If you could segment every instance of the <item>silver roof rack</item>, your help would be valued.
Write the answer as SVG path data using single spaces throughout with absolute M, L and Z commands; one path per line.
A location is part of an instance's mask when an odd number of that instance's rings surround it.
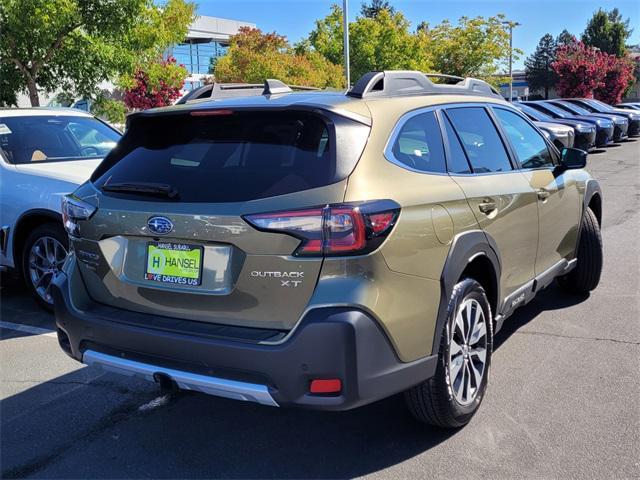
M 417 71 L 382 71 L 378 72 L 369 72 L 363 75 L 347 93 L 348 96 L 356 98 L 369 98 L 424 95 L 467 95 L 488 96 L 496 98 L 503 98 L 493 87 L 486 82 L 475 78 L 466 78 L 450 75 L 430 73 L 424 73 Z M 432 82 L 429 78 L 435 78 L 456 81 L 452 84 L 448 83 L 442 84 Z

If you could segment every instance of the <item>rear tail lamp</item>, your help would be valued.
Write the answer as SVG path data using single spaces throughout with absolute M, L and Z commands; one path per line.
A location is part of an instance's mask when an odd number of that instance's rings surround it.
M 62 198 L 62 205 L 61 205 L 63 224 L 65 229 L 69 235 L 74 236 L 79 235 L 79 228 L 77 222 L 79 220 L 87 220 L 94 214 L 97 209 L 92 205 L 77 198 L 72 195 L 67 195 Z
M 333 256 L 365 254 L 375 250 L 391 231 L 398 217 L 400 209 L 398 205 L 390 201 L 376 201 L 354 205 L 342 204 L 302 210 L 286 211 L 245 216 L 244 219 L 257 229 L 263 231 L 285 233 L 303 240 L 293 255 L 300 256 Z

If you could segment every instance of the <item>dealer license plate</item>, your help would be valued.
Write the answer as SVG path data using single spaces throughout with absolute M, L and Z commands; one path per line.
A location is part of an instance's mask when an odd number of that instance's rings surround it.
M 151 242 L 147 244 L 147 260 L 144 279 L 167 284 L 194 286 L 200 285 L 201 281 L 202 271 L 203 247 L 191 245 L 175 243 Z

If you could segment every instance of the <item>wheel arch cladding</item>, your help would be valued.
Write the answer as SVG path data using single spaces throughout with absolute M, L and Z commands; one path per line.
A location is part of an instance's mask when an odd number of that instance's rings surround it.
M 593 211 L 600 226 L 602 223 L 602 190 L 596 179 L 588 179 L 585 186 L 585 191 L 583 199 L 583 211 L 589 208 Z
M 62 227 L 62 216 L 58 213 L 50 210 L 42 209 L 34 209 L 23 213 L 16 222 L 14 229 L 12 240 L 12 252 L 14 264 L 18 265 L 24 244 L 24 242 L 31 231 L 35 228 L 46 223 L 59 223 Z
M 601 194 L 598 190 L 598 192 L 594 192 L 588 202 L 587 207 L 593 211 L 600 227 L 602 226 L 602 199 Z
M 494 240 L 484 232 L 479 230 L 473 230 L 457 235 L 454 239 L 444 264 L 441 280 L 441 291 L 440 302 L 432 346 L 432 354 L 437 354 L 443 329 L 446 322 L 447 308 L 453 289 L 460 279 L 466 276 L 472 277 L 480 283 L 485 290 L 492 309 L 492 316 L 495 321 L 500 297 L 500 284 L 501 264 L 499 254 Z

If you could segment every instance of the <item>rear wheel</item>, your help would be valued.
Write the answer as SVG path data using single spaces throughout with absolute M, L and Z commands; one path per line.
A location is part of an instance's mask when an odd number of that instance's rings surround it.
M 27 286 L 40 305 L 49 310 L 53 310 L 53 300 L 50 291 L 51 282 L 54 276 L 61 268 L 66 258 L 68 250 L 68 238 L 61 225 L 53 223 L 46 223 L 34 229 L 27 237 L 22 254 L 22 269 L 23 277 Z
M 568 274 L 558 278 L 558 283 L 564 290 L 575 293 L 586 293 L 595 289 L 599 283 L 600 279 L 603 262 L 603 251 L 601 234 L 599 225 L 596 217 L 594 213 L 591 209 L 587 208 L 584 215 L 582 223 L 577 255 L 577 266 Z
M 448 307 L 446 324 L 441 337 L 436 373 L 432 378 L 406 392 L 405 397 L 409 409 L 415 418 L 422 422 L 445 428 L 455 428 L 463 426 L 468 423 L 479 407 L 485 392 L 488 378 L 492 347 L 492 320 L 490 306 L 483 288 L 476 280 L 467 278 L 459 282 L 454 288 Z

